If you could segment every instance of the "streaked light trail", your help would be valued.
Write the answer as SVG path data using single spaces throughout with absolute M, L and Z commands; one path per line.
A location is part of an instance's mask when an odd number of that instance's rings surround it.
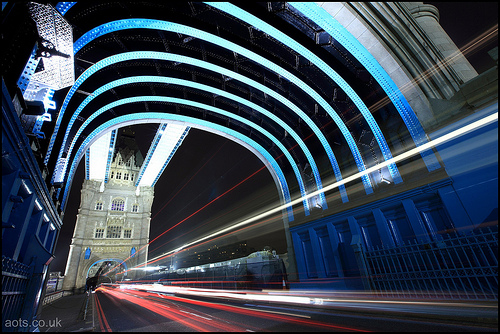
M 400 162 L 413 156 L 437 146 L 493 122 L 498 121 L 498 112 L 497 112 L 447 134 L 421 145 L 372 167 L 345 178 L 339 182 L 335 182 L 323 188 L 322 191 L 314 191 L 305 196 L 292 200 L 291 202 L 277 207 L 238 223 L 184 245 L 176 249 L 149 260 L 154 261 L 170 254 L 175 253 L 185 248 L 222 234 L 249 224 L 258 220 L 279 212 L 289 207 L 300 203 L 304 200 L 317 196 L 320 192 L 332 190 L 344 184 L 354 181 L 362 176 L 373 172 L 392 163 Z

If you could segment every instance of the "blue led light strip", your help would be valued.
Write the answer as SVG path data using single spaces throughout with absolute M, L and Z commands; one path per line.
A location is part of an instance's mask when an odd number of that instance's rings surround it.
M 207 4 L 231 15 L 251 25 L 275 39 L 307 59 L 335 82 L 348 96 L 358 109 L 367 122 L 380 148 L 385 160 L 392 160 L 392 155 L 385 139 L 377 123 L 368 108 L 357 94 L 343 78 L 321 59 L 302 45 L 272 26 L 256 17 L 232 4 L 224 2 L 207 2 Z M 402 179 L 395 163 L 393 163 L 387 166 L 393 180 L 396 184 L 402 182 Z
M 322 184 L 320 175 L 314 159 L 309 150 L 298 134 L 289 126 L 278 117 L 272 113 L 254 103 L 235 95 L 213 87 L 186 80 L 168 77 L 150 76 L 138 76 L 136 77 L 130 77 L 116 80 L 98 88 L 81 103 L 74 113 L 68 124 L 62 146 L 63 150 L 66 145 L 66 139 L 71 136 L 72 127 L 79 114 L 88 103 L 101 94 L 109 90 L 119 86 L 133 83 L 148 82 L 156 82 L 160 83 L 187 86 L 191 88 L 203 90 L 235 101 L 242 104 L 246 105 L 252 109 L 259 112 L 277 123 L 287 131 L 296 141 L 303 151 L 312 169 L 318 191 L 322 189 Z M 325 195 L 321 192 L 320 196 L 322 209 L 328 209 Z M 345 197 L 345 203 L 347 200 L 347 196 L 344 189 L 341 196 Z
M 90 174 L 90 163 L 89 159 L 90 155 L 90 147 L 86 150 L 85 155 L 85 179 L 88 180 L 89 180 Z
M 334 38 L 363 65 L 378 82 L 397 109 L 409 131 L 417 147 L 427 142 L 426 134 L 417 117 L 413 111 L 402 93 L 388 74 L 364 46 L 336 20 L 325 10 L 314 3 L 300 2 L 291 2 L 290 4 L 323 29 Z M 434 153 L 430 150 L 424 150 L 421 155 L 429 171 L 435 170 L 441 167 Z
M 350 132 L 337 114 L 329 104 L 315 91 L 294 75 L 266 59 L 246 49 L 219 37 L 200 30 L 183 25 L 170 22 L 146 19 L 127 19 L 107 23 L 93 29 L 86 33 L 75 42 L 74 47 L 75 54 L 86 44 L 96 38 L 110 32 L 126 29 L 155 29 L 174 32 L 188 35 L 205 40 L 243 55 L 259 64 L 264 66 L 296 85 L 309 95 L 325 109 L 335 122 L 344 136 L 350 148 L 359 171 L 366 170 L 362 157 Z M 49 144 L 48 157 L 51 153 L 52 148 L 60 123 L 59 117 L 63 117 L 60 111 L 53 135 Z M 370 180 L 368 175 L 363 175 L 362 179 L 365 189 L 368 194 L 373 192 Z M 341 180 L 340 171 L 335 171 L 333 152 L 327 152 L 333 167 L 335 175 L 338 181 Z M 74 93 L 71 89 L 62 106 L 61 111 L 66 108 L 67 102 L 69 102 L 68 96 Z M 321 142 L 326 141 L 326 138 L 319 138 Z M 73 88 L 77 85 L 77 80 Z
M 213 129 L 233 137 L 245 143 L 260 153 L 267 162 L 266 165 L 271 174 L 277 177 L 280 194 L 284 202 L 288 204 L 291 200 L 287 182 L 281 169 L 274 159 L 264 148 L 254 141 L 238 132 L 210 122 L 186 116 L 166 113 L 155 113 L 149 112 L 147 113 L 137 113 L 132 115 L 120 116 L 113 119 L 102 124 L 98 127 L 85 139 L 76 153 L 70 167 L 67 179 L 67 185 L 71 184 L 72 180 L 80 159 L 85 150 L 91 145 L 93 140 L 99 136 L 102 132 L 109 128 L 128 121 L 134 121 L 136 125 L 138 120 L 142 120 L 146 122 L 180 121 L 198 125 Z M 67 197 L 70 187 L 66 185 L 61 204 L 63 211 L 65 206 Z M 293 221 L 293 211 L 291 206 L 288 206 L 287 211 L 289 221 Z
M 99 70 L 105 67 L 115 63 L 132 59 L 157 59 L 190 64 L 191 65 L 201 67 L 233 78 L 260 90 L 279 101 L 300 116 L 309 126 L 319 139 L 328 156 L 335 174 L 337 181 L 342 180 L 341 172 L 333 152 L 327 140 L 313 121 L 299 108 L 291 102 L 279 94 L 267 87 L 257 82 L 239 74 L 216 65 L 211 64 L 204 61 L 184 56 L 174 54 L 157 52 L 129 52 L 111 56 L 102 60 L 88 68 L 75 82 L 75 83 L 68 93 L 61 109 L 59 116 L 60 118 L 72 96 L 84 80 Z M 339 189 L 343 202 L 348 201 L 344 185 L 340 185 Z M 363 181 L 367 194 L 373 191 L 370 185 Z M 59 153 L 59 159 L 60 159 L 66 146 L 63 145 Z M 82 109 L 78 107 L 78 113 Z M 65 137 L 69 136 L 66 133 Z M 91 102 L 86 99 L 85 101 Z M 53 139 L 55 134 L 55 129 Z
M 77 3 L 75 2 L 60 2 L 56 4 L 55 9 L 59 11 L 61 15 L 63 15 L 64 16 L 69 9 L 74 5 Z
M 141 96 L 137 97 L 126 98 L 110 103 L 93 113 L 81 126 L 73 138 L 68 151 L 68 156 L 70 156 L 77 141 L 84 129 L 97 117 L 107 111 L 118 106 L 132 103 L 145 102 L 157 102 L 181 104 L 187 105 L 198 108 L 202 110 L 208 110 L 234 119 L 247 125 L 260 132 L 274 143 L 283 153 L 288 160 L 293 169 L 299 185 L 301 196 L 305 197 L 307 195 L 301 174 L 291 155 L 281 142 L 266 130 L 242 117 L 212 106 L 188 100 L 178 98 L 159 96 Z M 305 199 L 303 202 L 305 210 L 305 214 L 309 216 L 309 202 Z M 153 143 L 153 145 L 157 145 L 157 141 L 159 141 L 162 136 L 158 136 Z M 63 173 L 65 174 L 67 166 L 67 163 L 63 169 Z M 145 161 L 146 165 L 149 161 Z

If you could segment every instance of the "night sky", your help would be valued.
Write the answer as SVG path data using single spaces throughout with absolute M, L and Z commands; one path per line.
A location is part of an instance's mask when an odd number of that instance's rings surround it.
M 184 141 L 158 181 L 155 187 L 155 198 L 152 206 L 150 234 L 151 241 L 169 228 L 183 220 L 182 223 L 158 239 L 150 245 L 150 258 L 173 249 L 242 219 L 263 209 L 279 205 L 278 193 L 270 174 L 259 159 L 243 147 L 225 138 L 206 132 L 192 128 Z M 460 48 L 493 26 L 498 24 L 498 2 L 430 2 L 440 10 L 440 23 L 456 44 Z M 84 164 L 82 159 L 73 182 L 55 254 L 55 258 L 50 267 L 50 271 L 60 271 L 64 273 L 72 235 L 80 201 L 80 193 L 84 172 Z M 211 245 L 247 241 L 249 246 L 259 250 L 268 245 L 279 253 L 286 253 L 282 224 L 279 220 L 242 233 L 233 234 L 229 237 L 218 239 L 199 247 L 207 247 Z M 497 37 L 492 41 L 466 55 L 479 74 L 492 67 L 496 64 L 486 52 L 498 45 Z M 134 126 L 139 147 L 145 157 L 157 129 L 157 123 Z M 211 205 L 204 206 L 220 196 Z

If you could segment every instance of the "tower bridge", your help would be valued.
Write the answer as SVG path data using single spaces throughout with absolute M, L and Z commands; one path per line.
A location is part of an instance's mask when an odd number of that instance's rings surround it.
M 191 131 L 206 131 L 234 142 L 259 159 L 272 181 L 279 203 L 265 213 L 240 212 L 247 218 L 213 230 L 215 236 L 262 221 L 278 213 L 286 247 L 287 269 L 293 286 L 316 286 L 320 280 L 326 289 L 405 293 L 462 293 L 442 282 L 448 278 L 479 299 L 498 299 L 498 273 L 493 269 L 496 257 L 498 208 L 497 65 L 479 74 L 440 25 L 437 7 L 419 2 L 369 3 L 314 3 L 272 2 L 255 4 L 152 2 L 110 2 L 8 3 L 3 6 L 5 43 L 13 46 L 2 54 L 2 230 L 3 270 L 9 278 L 28 281 L 24 290 L 1 292 L 11 300 L 3 315 L 33 317 L 65 216 L 71 191 L 79 164 L 86 166 L 80 205 L 65 273 L 64 290 L 81 289 L 105 260 L 124 264 L 128 269 L 147 262 L 154 187 Z M 432 255 L 443 247 L 454 253 L 448 261 L 472 251 L 474 240 L 482 240 L 481 260 L 449 264 L 426 261 L 409 267 L 390 252 L 407 252 L 409 262 Z M 141 153 L 131 133 L 135 125 L 153 123 L 156 131 L 147 151 Z M 471 283 L 466 270 L 480 267 L 483 276 Z M 480 41 L 496 38 L 497 29 L 485 33 Z M 206 240 L 205 236 L 192 236 L 190 246 Z M 439 277 L 438 273 L 453 266 L 450 277 Z M 14 302 L 19 297 L 26 298 L 23 305 Z M 164 249 L 169 255 L 180 248 Z M 380 263 L 394 263 L 389 269 Z M 124 270 L 131 278 L 135 272 Z

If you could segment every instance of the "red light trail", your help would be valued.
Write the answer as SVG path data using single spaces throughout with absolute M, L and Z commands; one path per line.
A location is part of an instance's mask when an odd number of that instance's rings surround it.
M 164 317 L 180 323 L 196 331 L 221 331 L 241 332 L 246 330 L 257 331 L 263 330 L 249 326 L 247 321 L 242 327 L 242 324 L 225 318 L 216 317 L 206 313 L 185 306 L 182 304 L 189 304 L 209 308 L 207 309 L 222 311 L 244 315 L 249 317 L 299 325 L 327 330 L 356 331 L 366 332 L 366 330 L 351 327 L 341 326 L 311 319 L 307 316 L 289 313 L 265 310 L 252 309 L 244 307 L 191 299 L 169 295 L 133 290 L 123 290 L 111 288 L 104 286 L 96 290 L 96 297 L 98 292 L 103 293 L 111 298 L 115 298 L 127 301 Z M 104 313 L 100 307 L 103 319 L 105 319 Z M 105 329 L 111 331 L 108 325 Z

